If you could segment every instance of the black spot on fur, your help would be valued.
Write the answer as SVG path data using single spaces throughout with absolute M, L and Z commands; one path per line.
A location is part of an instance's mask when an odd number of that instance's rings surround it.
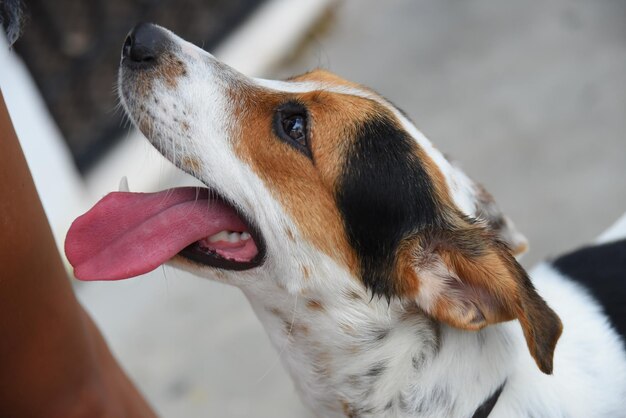
M 492 395 L 481 404 L 472 416 L 472 418 L 488 418 L 488 417 L 495 406 L 501 394 L 504 387 L 504 382 Z
M 389 329 L 387 328 L 380 328 L 382 329 L 378 329 L 373 332 L 374 336 L 374 341 L 379 342 L 383 341 L 388 335 L 389 333 Z
M 599 302 L 617 330 L 626 339 L 626 289 L 626 239 L 606 244 L 585 247 L 560 257 L 554 260 L 553 265 L 558 271 L 584 285 Z
M 441 411 L 449 409 L 454 403 L 450 393 L 447 389 L 439 386 L 434 386 L 424 393 L 415 407 L 415 414 L 418 415 L 422 414 L 425 416 L 440 416 Z
M 385 362 L 378 362 L 367 371 L 366 376 L 369 377 L 377 377 L 381 375 L 385 370 L 386 366 Z
M 412 365 L 414 369 L 419 371 L 421 370 L 426 358 L 425 354 L 423 352 L 418 355 L 414 355 L 412 358 Z
M 338 189 L 337 197 L 338 205 L 343 217 L 349 239 L 359 256 L 361 275 L 366 286 L 376 295 L 390 298 L 398 293 L 394 284 L 398 282 L 393 275 L 394 259 L 399 243 L 410 235 L 439 222 L 433 183 L 415 152 L 417 145 L 414 140 L 391 119 L 378 116 L 362 124 L 349 150 Z

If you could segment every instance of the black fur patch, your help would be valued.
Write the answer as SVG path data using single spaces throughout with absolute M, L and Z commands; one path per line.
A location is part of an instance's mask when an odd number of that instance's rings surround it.
M 563 274 L 579 282 L 589 289 L 592 295 L 599 301 L 618 332 L 624 337 L 626 336 L 626 239 L 614 242 L 600 245 L 586 247 L 560 257 L 553 261 L 554 267 Z
M 417 145 L 413 139 L 391 119 L 377 117 L 367 121 L 361 125 L 348 153 L 337 193 L 337 203 L 343 217 L 349 239 L 359 258 L 362 279 L 373 294 L 390 298 L 397 293 L 395 288 L 396 278 L 392 276 L 396 251 L 401 240 L 422 229 L 437 224 L 439 217 L 432 182 L 415 152 Z
M 502 392 L 505 383 L 503 383 L 492 395 L 481 404 L 472 416 L 472 418 L 487 418 L 490 414 L 498 400 Z

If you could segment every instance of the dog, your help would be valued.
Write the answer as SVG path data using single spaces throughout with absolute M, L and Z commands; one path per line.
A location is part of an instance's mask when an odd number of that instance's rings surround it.
M 123 46 L 119 75 L 120 98 L 132 122 L 168 160 L 207 186 L 182 188 L 156 193 L 112 192 L 72 224 L 64 247 L 77 278 L 85 280 L 119 280 L 145 273 L 167 262 L 197 274 L 241 288 L 277 348 L 286 347 L 281 356 L 303 402 L 320 417 L 626 417 L 626 353 L 623 346 L 624 314 L 622 298 L 605 311 L 584 285 L 609 289 L 598 297 L 624 294 L 626 240 L 586 249 L 610 278 L 599 280 L 598 269 L 581 269 L 576 253 L 539 266 L 534 272 L 534 283 L 515 258 L 528 247 L 525 238 L 498 208 L 490 194 L 442 155 L 400 110 L 372 90 L 319 69 L 281 82 L 246 77 L 162 27 L 141 23 L 130 32 Z

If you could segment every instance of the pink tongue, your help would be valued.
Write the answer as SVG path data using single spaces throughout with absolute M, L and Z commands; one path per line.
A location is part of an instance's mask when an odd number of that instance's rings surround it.
M 113 192 L 104 197 L 89 211 L 75 220 L 68 233 L 65 244 L 65 252 L 74 269 L 75 276 L 82 280 L 119 280 L 143 274 L 153 270 L 170 259 L 187 246 L 201 239 L 215 234 L 223 230 L 242 231 L 248 229 L 232 208 L 223 203 L 208 199 L 207 190 L 188 187 L 169 190 L 157 193 L 143 193 Z

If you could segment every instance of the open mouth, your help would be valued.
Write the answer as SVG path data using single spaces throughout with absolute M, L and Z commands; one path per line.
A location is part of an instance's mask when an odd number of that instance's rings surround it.
M 179 255 L 197 263 L 230 270 L 245 270 L 259 266 L 263 262 L 265 254 L 265 245 L 261 235 L 257 228 L 239 212 L 236 208 L 214 192 L 207 189 L 201 189 L 201 193 L 211 195 L 213 204 L 216 204 L 231 211 L 230 224 L 219 227 L 220 231 L 197 240 L 180 251 Z
M 149 272 L 178 255 L 200 264 L 230 270 L 245 270 L 261 265 L 265 254 L 265 245 L 259 230 L 235 206 L 213 191 L 205 188 L 185 187 L 154 193 L 113 192 L 104 197 L 89 211 L 75 220 L 68 232 L 65 244 L 66 255 L 74 268 L 75 276 L 82 280 L 120 280 Z

